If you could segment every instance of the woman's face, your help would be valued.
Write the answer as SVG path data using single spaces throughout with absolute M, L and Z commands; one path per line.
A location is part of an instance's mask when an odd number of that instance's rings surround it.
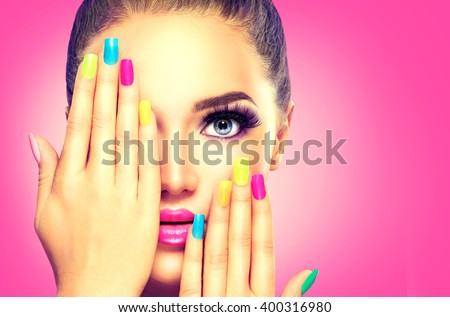
M 280 113 L 274 102 L 274 89 L 264 77 L 260 59 L 246 41 L 242 32 L 227 25 L 212 17 L 198 18 L 192 15 L 140 15 L 129 19 L 121 24 L 107 29 L 93 39 L 92 44 L 83 52 L 102 54 L 104 38 L 115 37 L 119 39 L 120 57 L 132 59 L 136 74 L 139 78 L 141 99 L 149 99 L 156 117 L 159 140 L 173 140 L 178 132 L 179 140 L 187 140 L 191 132 L 191 157 L 198 159 L 198 163 L 189 158 L 188 146 L 180 145 L 178 154 L 172 151 L 173 147 L 169 144 L 166 164 L 161 165 L 161 196 L 160 209 L 187 209 L 195 213 L 203 213 L 207 222 L 213 192 L 222 180 L 231 179 L 232 157 L 243 156 L 251 157 L 241 144 L 246 140 L 254 140 L 259 143 L 246 145 L 248 150 L 259 152 L 259 160 L 251 166 L 251 174 L 261 173 L 266 176 L 271 167 L 264 155 L 263 135 L 268 131 L 272 140 L 276 138 Z M 167 284 L 179 284 L 184 247 L 164 244 L 159 241 L 152 272 L 152 279 Z M 236 101 L 232 98 L 215 103 L 206 103 L 207 108 L 199 109 L 194 106 L 205 100 L 231 93 L 242 92 Z M 208 147 L 211 154 L 207 157 L 203 147 L 207 140 L 220 143 L 222 147 L 221 153 L 214 144 Z M 274 147 L 270 146 L 268 155 L 270 159 Z M 208 157 L 210 161 L 221 160 L 218 165 L 207 161 Z M 244 100 L 244 93 L 252 100 Z M 178 157 L 186 163 L 180 164 Z

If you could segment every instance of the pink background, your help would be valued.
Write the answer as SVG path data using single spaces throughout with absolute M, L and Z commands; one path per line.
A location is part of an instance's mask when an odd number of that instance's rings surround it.
M 450 32 L 447 1 L 314 1 L 276 0 L 285 27 L 293 92 L 296 108 L 291 134 L 294 144 L 286 155 L 292 158 L 292 150 L 301 150 L 302 142 L 312 138 L 324 141 L 326 129 L 333 129 L 334 138 L 349 138 L 341 152 L 350 164 L 284 166 L 271 175 L 271 193 L 275 217 L 278 293 L 291 275 L 300 270 L 317 268 L 321 271 L 308 296 L 450 296 L 450 230 L 448 121 L 449 117 Z M 37 178 L 37 168 L 28 145 L 27 133 L 31 131 L 47 137 L 57 149 L 61 149 L 65 128 L 65 66 L 68 40 L 74 16 L 80 1 L 7 1 L 0 12 L 1 57 L 0 61 L 1 147 L 0 266 L 0 296 L 52 296 L 55 290 L 51 268 L 33 228 Z

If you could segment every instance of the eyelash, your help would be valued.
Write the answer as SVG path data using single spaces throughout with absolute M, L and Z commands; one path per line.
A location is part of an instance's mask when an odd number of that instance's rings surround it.
M 213 110 L 203 116 L 201 120 L 201 133 L 203 133 L 203 130 L 210 124 L 217 120 L 222 119 L 232 119 L 236 121 L 239 125 L 239 132 L 231 137 L 226 137 L 214 136 L 208 135 L 208 137 L 221 140 L 231 139 L 236 138 L 244 134 L 249 129 L 255 128 L 261 124 L 261 121 L 258 115 L 253 110 L 238 103 L 236 103 L 231 110 L 229 104 L 213 107 Z

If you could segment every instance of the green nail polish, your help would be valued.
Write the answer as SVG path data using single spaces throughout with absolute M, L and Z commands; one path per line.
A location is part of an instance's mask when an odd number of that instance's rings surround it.
M 249 162 L 248 158 L 244 157 L 236 157 L 234 161 L 234 179 L 236 184 L 241 185 L 246 185 L 248 181 L 249 175 Z
M 86 54 L 83 61 L 82 66 L 82 77 L 87 79 L 91 79 L 95 77 L 96 75 L 97 70 L 98 56 L 95 54 Z
M 301 293 L 302 296 L 309 290 L 314 283 L 318 274 L 318 269 L 315 269 L 310 273 L 304 282 L 302 286 Z

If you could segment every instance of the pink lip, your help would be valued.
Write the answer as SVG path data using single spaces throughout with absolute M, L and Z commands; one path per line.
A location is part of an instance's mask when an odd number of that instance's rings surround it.
M 186 209 L 178 209 L 174 210 L 170 209 L 162 209 L 160 212 L 160 221 L 163 222 L 192 222 L 194 218 L 195 215 L 190 210 Z
M 159 235 L 158 239 L 160 243 L 167 245 L 174 246 L 178 246 L 185 245 L 189 229 L 194 218 L 194 213 L 186 209 L 178 209 L 174 210 L 170 209 L 164 209 L 160 211 L 160 222 Z

